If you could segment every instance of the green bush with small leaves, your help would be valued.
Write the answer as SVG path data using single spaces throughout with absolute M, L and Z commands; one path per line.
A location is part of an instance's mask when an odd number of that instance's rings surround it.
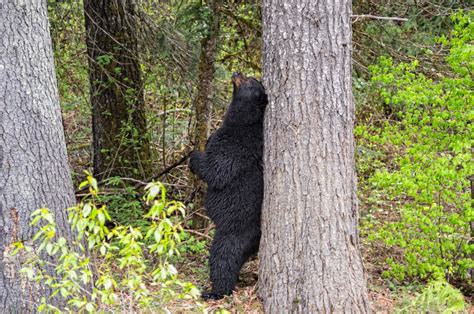
M 142 309 L 152 309 L 156 311 L 166 311 L 167 303 L 182 299 L 196 299 L 199 293 L 192 284 L 179 280 L 176 268 L 170 262 L 170 258 L 179 255 L 182 230 L 180 217 L 185 216 L 183 203 L 167 200 L 165 187 L 160 183 L 149 183 L 145 188 L 144 200 L 149 209 L 145 217 L 151 223 L 145 228 L 126 226 L 118 226 L 111 230 L 105 225 L 110 218 L 105 205 L 98 201 L 98 190 L 97 181 L 87 172 L 87 180 L 81 184 L 80 188 L 88 187 L 88 194 L 79 205 L 68 209 L 69 222 L 75 235 L 74 240 L 69 243 L 67 239 L 57 235 L 57 228 L 53 214 L 46 208 L 39 209 L 32 213 L 32 224 L 40 229 L 33 238 L 34 246 L 16 243 L 17 251 L 21 249 L 26 250 L 31 257 L 21 270 L 29 279 L 40 283 L 53 291 L 51 298 L 59 294 L 67 301 L 64 308 L 53 306 L 48 298 L 43 297 L 38 310 L 50 312 L 66 311 L 79 312 L 115 311 L 132 312 Z M 44 271 L 49 268 L 53 271 Z
M 368 240 L 381 240 L 393 252 L 399 252 L 387 259 L 389 269 L 383 274 L 401 282 L 407 279 L 446 278 L 449 282 L 458 283 L 463 282 L 472 288 L 472 279 L 468 271 L 474 267 L 473 255 L 474 251 L 471 226 L 474 218 L 470 188 L 470 179 L 474 173 L 472 154 L 474 127 L 474 44 L 474 12 L 453 15 L 454 28 L 449 39 L 442 37 L 438 42 L 450 48 L 446 61 L 452 70 L 448 73 L 439 73 L 432 79 L 417 71 L 418 62 L 394 64 L 390 58 L 381 58 L 379 64 L 371 68 L 372 82 L 392 114 L 389 118 L 379 124 L 360 124 L 354 132 L 364 147 L 369 147 L 380 154 L 373 155 L 382 166 L 374 171 L 367 180 L 373 195 L 378 197 L 378 203 L 391 210 L 391 218 L 364 224 L 363 231 L 368 234 Z
M 394 313 L 405 313 L 409 314 L 414 313 L 441 313 L 445 314 L 454 313 L 465 313 L 467 309 L 463 294 L 444 280 L 437 280 L 430 283 L 413 299 L 409 301 L 407 305 L 399 307 Z

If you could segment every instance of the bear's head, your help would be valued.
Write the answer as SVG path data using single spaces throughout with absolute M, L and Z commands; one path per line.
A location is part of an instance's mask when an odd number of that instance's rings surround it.
M 230 124 L 237 125 L 247 125 L 262 122 L 265 109 L 268 102 L 264 87 L 259 81 L 252 77 L 248 77 L 238 72 L 233 74 L 232 78 L 233 88 L 233 98 L 227 113 L 227 117 L 226 121 Z

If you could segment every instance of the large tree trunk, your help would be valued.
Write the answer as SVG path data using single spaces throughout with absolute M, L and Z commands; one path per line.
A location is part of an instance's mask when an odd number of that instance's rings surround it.
M 358 210 L 357 206 L 353 132 L 354 110 L 351 88 L 351 6 L 350 0 L 294 1 L 266 0 L 263 7 L 264 57 L 264 81 L 269 97 L 265 122 L 264 176 L 265 186 L 262 219 L 262 237 L 260 255 L 259 293 L 263 299 L 266 312 L 332 313 L 365 312 L 370 311 L 358 241 L 357 228 Z
M 87 48 L 89 59 L 90 95 L 93 111 L 93 153 L 94 173 L 97 178 L 102 179 L 111 176 L 123 176 L 139 178 L 147 178 L 152 170 L 150 166 L 150 142 L 146 127 L 144 97 L 138 53 L 137 27 L 137 5 L 135 0 L 85 0 L 84 4 Z
M 202 41 L 202 50 L 200 59 L 197 96 L 195 104 L 196 116 L 195 139 L 195 150 L 204 151 L 207 139 L 210 134 L 210 129 L 213 95 L 214 65 L 217 52 L 217 40 L 219 35 L 220 13 L 221 0 L 210 0 L 208 3 L 210 11 L 209 22 L 209 31 Z M 206 227 L 209 221 L 205 216 L 204 205 L 203 201 L 204 197 L 205 183 L 195 176 L 193 181 L 196 192 L 194 196 L 195 213 L 193 216 L 193 229 L 201 229 Z
M 72 239 L 65 210 L 74 203 L 74 197 L 64 138 L 48 22 L 47 18 L 46 1 L 25 0 L 20 3 L 9 1 L 0 5 L 0 171 L 0 312 L 13 313 L 34 312 L 42 296 L 48 297 L 50 292 L 21 278 L 19 270 L 25 257 L 21 255 L 11 256 L 14 242 L 20 241 L 30 244 L 35 230 L 29 225 L 31 212 L 46 205 L 56 216 L 58 232 L 63 236 Z

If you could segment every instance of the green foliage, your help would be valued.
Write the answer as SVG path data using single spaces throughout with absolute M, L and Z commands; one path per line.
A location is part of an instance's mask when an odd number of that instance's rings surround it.
M 432 282 L 426 286 L 420 294 L 407 305 L 396 310 L 396 313 L 441 313 L 445 314 L 452 313 L 460 313 L 467 310 L 463 294 L 458 290 L 451 286 L 450 284 L 443 280 L 438 280 Z
M 261 43 L 262 39 L 261 18 L 261 3 L 258 1 L 242 1 L 240 2 L 224 2 L 222 9 L 221 35 L 220 50 L 218 56 L 219 61 L 222 65 L 221 71 L 224 77 L 228 77 L 228 74 L 238 71 L 242 71 L 247 75 L 258 77 L 261 75 L 261 67 L 260 63 L 261 57 Z
M 375 16 L 398 17 L 406 18 L 408 21 L 392 21 L 364 18 L 353 18 L 354 68 L 357 76 L 367 77 L 367 67 L 375 63 L 378 57 L 382 55 L 388 55 L 398 61 L 408 62 L 414 58 L 420 60 L 420 67 L 429 72 L 433 72 L 446 69 L 442 61 L 442 50 L 437 47 L 435 38 L 447 33 L 451 27 L 450 15 L 458 10 L 463 9 L 470 10 L 472 6 L 469 1 L 450 0 L 428 1 L 402 1 L 398 0 L 390 1 L 359 0 L 353 2 L 353 11 L 355 15 L 363 15 L 370 14 Z
M 362 145 L 380 152 L 382 156 L 374 156 L 382 166 L 368 180 L 375 194 L 380 196 L 380 202 L 397 209 L 391 221 L 379 221 L 365 226 L 371 240 L 380 239 L 389 247 L 403 253 L 403 257 L 392 256 L 386 260 L 390 268 L 384 274 L 400 281 L 415 277 L 424 279 L 444 277 L 453 282 L 462 281 L 472 283 L 467 270 L 474 267 L 473 255 L 474 247 L 470 234 L 470 224 L 474 218 L 474 213 L 469 189 L 470 183 L 469 179 L 474 170 L 471 158 L 474 111 L 473 80 L 474 58 L 472 21 L 474 14 L 460 14 L 454 16 L 455 25 L 451 41 L 443 37 L 440 41 L 450 46 L 450 52 L 446 60 L 452 70 L 449 75 L 440 74 L 437 80 L 432 80 L 417 72 L 417 61 L 395 65 L 390 58 L 381 58 L 379 64 L 371 68 L 372 82 L 380 91 L 380 95 L 392 113 L 391 118 L 378 125 L 361 123 L 356 129 L 356 135 L 362 139 Z
M 176 11 L 177 25 L 180 29 L 186 30 L 187 36 L 190 39 L 199 42 L 210 33 L 211 9 L 200 1 L 192 1 L 185 5 Z
M 443 36 L 438 41 L 445 45 L 450 45 L 450 53 L 446 60 L 454 71 L 461 76 L 467 79 L 472 78 L 474 71 L 474 63 L 473 59 L 474 53 L 474 46 L 473 42 L 474 38 L 474 22 L 473 24 L 474 15 L 473 10 L 465 14 L 461 11 L 453 15 L 452 18 L 455 23 L 450 41 Z
M 123 225 L 136 227 L 147 228 L 150 224 L 150 220 L 143 216 L 146 211 L 146 206 L 141 200 L 139 191 L 132 186 L 127 185 L 120 177 L 111 177 L 104 182 L 104 188 L 108 188 L 109 192 L 107 193 L 98 195 L 96 199 L 103 204 L 107 204 L 112 223 L 118 225 Z
M 145 228 L 126 226 L 119 226 L 111 230 L 106 227 L 106 221 L 111 219 L 104 204 L 99 206 L 97 181 L 87 172 L 87 179 L 79 188 L 88 187 L 89 193 L 79 205 L 68 209 L 69 221 L 76 238 L 69 243 L 66 238 L 57 235 L 57 227 L 52 213 L 46 208 L 37 209 L 32 215 L 32 225 L 38 226 L 39 230 L 33 239 L 35 246 L 17 244 L 18 249 L 26 249 L 32 257 L 27 262 L 22 271 L 29 279 L 47 286 L 53 291 L 52 297 L 59 294 L 68 303 L 60 309 L 50 304 L 48 298 L 42 298 L 38 311 L 77 311 L 92 312 L 110 310 L 116 310 L 133 312 L 139 309 L 150 308 L 165 310 L 167 303 L 178 299 L 192 299 L 197 297 L 198 291 L 192 284 L 179 280 L 174 266 L 169 262 L 172 257 L 179 255 L 180 235 L 183 231 L 180 224 L 180 216 L 184 216 L 184 206 L 179 202 L 167 200 L 165 187 L 160 183 L 151 183 L 146 186 L 145 201 L 150 208 L 145 216 L 151 223 Z M 148 254 L 154 256 L 157 262 L 152 265 L 147 258 Z
M 189 252 L 194 253 L 201 253 L 206 252 L 206 241 L 202 240 L 199 240 L 189 234 L 190 233 L 183 232 L 181 235 L 181 240 L 183 241 L 182 245 L 180 245 L 179 249 L 181 253 Z

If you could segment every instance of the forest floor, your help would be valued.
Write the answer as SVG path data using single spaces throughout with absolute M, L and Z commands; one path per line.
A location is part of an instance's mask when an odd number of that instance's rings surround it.
M 374 313 L 393 313 L 406 304 L 416 296 L 417 286 L 396 286 L 381 277 L 380 268 L 373 262 L 380 259 L 380 256 L 376 257 L 375 252 L 364 249 L 364 265 L 366 269 L 369 292 L 369 298 L 372 305 L 372 309 Z M 255 258 L 245 264 L 241 271 L 238 283 L 232 296 L 216 301 L 202 302 L 203 308 L 210 313 L 247 313 L 251 314 L 264 313 L 263 309 L 263 305 L 257 294 L 258 268 L 258 259 Z M 182 255 L 181 261 L 177 266 L 181 279 L 192 282 L 200 289 L 205 289 L 209 288 L 208 270 L 207 263 L 207 256 L 201 252 L 193 254 L 189 253 Z M 172 304 L 169 309 L 174 313 L 193 312 L 198 310 L 192 300 L 187 306 L 180 303 L 174 312 Z M 469 310 L 465 313 L 474 314 L 474 308 L 472 300 L 467 300 L 471 304 Z
M 232 313 L 263 313 L 263 305 L 257 295 L 258 265 L 258 260 L 255 258 L 244 265 L 241 271 L 238 284 L 232 297 L 227 297 L 221 300 L 207 302 L 206 309 L 210 312 L 214 312 L 220 310 L 226 310 Z M 178 265 L 178 269 L 183 279 L 190 281 L 200 288 L 206 288 L 209 286 L 206 256 L 202 255 L 188 255 L 183 259 L 183 263 Z M 392 313 L 397 302 L 397 297 L 388 287 L 384 287 L 380 280 L 373 280 L 369 279 L 369 297 L 373 307 L 373 311 L 377 313 Z
M 258 260 L 255 258 L 244 265 L 241 271 L 239 281 L 232 296 L 216 301 L 210 301 L 203 304 L 207 311 L 211 313 L 224 310 L 233 313 L 263 313 L 263 305 L 257 295 L 258 265 Z M 207 256 L 200 254 L 195 255 L 186 255 L 178 266 L 178 270 L 183 280 L 190 281 L 194 283 L 198 288 L 203 289 L 208 288 L 209 284 L 208 280 L 207 261 Z M 394 312 L 395 306 L 400 296 L 393 292 L 379 280 L 369 274 L 369 296 L 373 309 L 374 313 L 390 313 Z M 181 302 L 178 307 L 183 311 L 183 305 Z M 189 309 L 194 307 L 189 303 Z M 170 309 L 174 313 L 172 305 Z

